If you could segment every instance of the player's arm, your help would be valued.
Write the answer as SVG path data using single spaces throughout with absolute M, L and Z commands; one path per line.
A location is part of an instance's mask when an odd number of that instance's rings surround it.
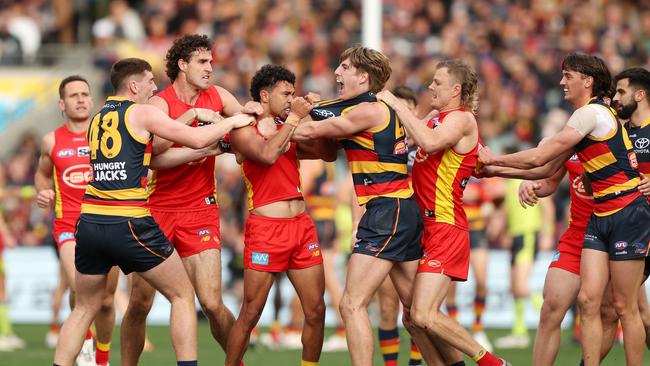
M 214 86 L 218 92 L 223 104 L 223 111 L 225 116 L 233 116 L 240 113 L 253 114 L 258 115 L 258 116 L 263 114 L 263 108 L 259 102 L 249 101 L 243 107 L 239 102 L 231 93 L 222 87 L 218 86 Z
M 562 166 L 551 176 L 544 179 L 533 181 L 525 181 L 520 184 L 519 191 L 519 198 L 520 204 L 524 207 L 529 206 L 533 206 L 538 202 L 540 198 L 549 196 L 555 192 L 566 173 L 566 168 Z
M 185 146 L 196 149 L 204 148 L 216 142 L 234 128 L 244 127 L 254 122 L 254 117 L 246 114 L 242 114 L 227 118 L 221 119 L 216 112 L 207 109 L 195 108 L 191 109 L 186 113 L 195 113 L 195 118 L 201 121 L 212 123 L 210 125 L 194 128 L 177 122 L 169 117 L 157 108 L 150 105 L 140 104 L 134 107 L 131 111 L 127 122 L 134 133 L 143 141 L 149 140 L 150 134 L 152 134 Z
M 55 193 L 53 190 L 53 162 L 51 156 L 51 152 L 54 146 L 55 142 L 54 132 L 49 132 L 43 137 L 41 145 L 39 160 L 34 179 L 37 192 L 38 192 L 37 201 L 38 206 L 42 208 L 49 207 L 55 197 Z
M 500 176 L 498 177 L 531 180 L 535 180 L 547 178 L 553 176 L 573 153 L 574 151 L 570 150 L 558 156 L 543 166 L 530 169 L 520 169 L 496 166 L 486 166 L 480 171 L 487 177 Z
M 388 111 L 386 107 L 380 103 L 362 103 L 362 104 L 343 115 L 326 119 L 321 121 L 307 121 L 300 123 L 293 136 L 293 140 L 300 142 L 324 137 L 328 138 L 343 137 L 350 136 L 358 132 L 370 129 L 387 120 Z
M 173 147 L 158 155 L 154 155 L 150 164 L 150 169 L 159 170 L 172 168 L 182 164 L 193 162 L 210 156 L 216 156 L 223 153 L 218 142 L 202 149 L 194 149 L 186 147 Z
M 173 146 L 173 142 L 162 138 L 155 135 L 152 146 L 154 156 L 162 153 Z M 169 109 L 167 104 L 165 100 L 158 96 L 154 96 L 148 100 L 148 104 L 152 105 L 160 109 L 163 113 L 168 114 Z M 195 113 L 188 111 L 182 115 L 177 118 L 176 121 L 187 125 L 191 125 L 195 119 L 193 118 Z

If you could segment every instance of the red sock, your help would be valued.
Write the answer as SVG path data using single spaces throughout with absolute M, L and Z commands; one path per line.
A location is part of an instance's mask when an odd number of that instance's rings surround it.
M 479 359 L 474 358 L 475 362 L 480 366 L 502 366 L 502 360 L 489 352 L 485 351 L 485 355 L 484 353 Z
M 96 350 L 96 363 L 98 366 L 107 365 L 109 361 L 109 351 L 101 351 L 98 347 Z

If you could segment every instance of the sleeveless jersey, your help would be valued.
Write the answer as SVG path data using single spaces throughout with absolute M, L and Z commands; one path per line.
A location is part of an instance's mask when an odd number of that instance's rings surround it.
M 650 177 L 650 118 L 642 123 L 640 127 L 634 127 L 627 123 L 626 126 L 629 137 L 632 143 L 633 147 L 638 163 L 638 171 L 643 174 Z
M 626 131 L 617 119 L 614 112 L 604 101 L 594 98 L 584 108 L 592 108 L 597 111 L 599 120 L 609 119 L 614 122 L 615 129 L 607 137 L 597 138 L 587 135 L 576 145 L 575 149 L 591 184 L 594 198 L 594 213 L 598 216 L 608 216 L 620 210 L 639 197 L 640 193 L 637 189 L 640 180 L 637 169 L 638 165 L 636 155 Z
M 379 197 L 408 198 L 413 195 L 413 190 L 410 185 L 407 166 L 408 154 L 408 149 L 403 128 L 395 112 L 385 104 L 380 103 L 389 113 L 389 118 L 381 125 L 371 129 L 359 132 L 351 136 L 338 138 L 345 151 L 350 169 L 357 198 L 359 205 L 363 205 L 374 198 Z M 339 98 L 322 102 L 310 112 L 313 120 L 321 120 L 332 117 L 344 115 L 364 102 L 378 103 L 375 97 L 371 92 L 367 92 L 346 101 Z
M 154 171 L 149 185 L 149 203 L 152 208 L 159 211 L 192 211 L 209 207 L 217 204 L 217 196 L 215 170 L 215 157 L 211 156 L 201 163 L 197 164 L 184 164 L 168 169 Z M 216 89 L 212 87 L 199 91 L 199 96 L 194 105 L 186 104 L 178 98 L 172 84 L 157 95 L 165 100 L 168 106 L 168 114 L 170 118 L 176 119 L 191 108 L 205 108 L 220 112 L 223 110 L 223 103 Z M 198 122 L 194 121 L 193 126 L 197 126 Z
M 569 174 L 570 188 L 570 207 L 569 226 L 580 231 L 586 230 L 586 227 L 594 207 L 593 197 L 585 189 L 582 177 L 584 170 L 577 155 L 574 154 L 571 158 L 566 161 L 564 165 Z
M 271 203 L 298 198 L 302 198 L 298 159 L 297 154 L 297 143 L 291 142 L 289 150 L 280 156 L 276 162 L 270 166 L 265 165 L 249 159 L 243 161 L 241 167 L 248 194 L 248 208 L 251 210 Z M 282 126 L 282 122 L 276 121 L 276 130 Z
M 314 221 L 319 221 L 334 220 L 336 215 L 337 195 L 335 180 L 335 163 L 324 162 L 322 173 L 316 178 L 312 191 L 307 194 L 305 198 L 308 211 Z
M 431 155 L 418 148 L 412 173 L 413 183 L 416 198 L 425 217 L 434 217 L 436 222 L 444 222 L 458 227 L 464 230 L 468 230 L 467 220 L 462 201 L 463 192 L 477 164 L 479 143 L 478 139 L 472 150 L 464 154 L 457 153 L 452 148 L 443 150 Z M 445 117 L 450 113 L 458 110 L 454 109 L 436 115 L 428 123 L 428 127 L 433 128 L 443 123 Z
M 86 137 L 86 132 L 76 134 L 71 132 L 65 124 L 54 130 L 55 143 L 50 153 L 53 164 L 54 189 L 55 193 L 55 215 L 57 219 L 64 219 L 74 222 L 78 219 L 81 209 L 81 204 L 84 193 L 88 184 L 92 179 L 92 173 L 90 165 L 89 149 Z
M 101 223 L 117 223 L 126 221 L 131 218 L 137 218 L 149 216 L 146 187 L 148 168 L 151 159 L 152 137 L 145 142 L 130 132 L 128 124 L 129 112 L 136 104 L 132 101 L 118 97 L 109 97 L 99 113 L 95 115 L 88 130 L 88 139 L 90 151 L 90 163 L 93 173 L 93 179 L 87 186 L 81 208 L 81 212 L 86 220 Z

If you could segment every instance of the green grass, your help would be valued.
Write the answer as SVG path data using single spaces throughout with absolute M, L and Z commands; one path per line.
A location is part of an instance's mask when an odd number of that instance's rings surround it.
M 26 340 L 28 345 L 26 349 L 12 352 L 0 352 L 0 365 L 11 366 L 49 365 L 52 361 L 53 350 L 44 347 L 44 337 L 48 327 L 41 325 L 16 325 L 14 330 L 18 335 Z M 156 347 L 155 352 L 142 354 L 140 365 L 174 365 L 174 355 L 169 338 L 168 328 L 164 326 L 149 326 L 148 335 Z M 258 346 L 248 351 L 245 357 L 245 363 L 250 366 L 263 365 L 300 365 L 300 351 L 272 351 L 262 346 Z M 200 322 L 199 333 L 199 360 L 201 365 L 223 365 L 224 357 L 223 352 L 210 335 L 206 322 Z M 580 349 L 578 345 L 571 341 L 570 332 L 565 332 L 556 365 L 578 365 L 580 358 Z M 497 354 L 507 359 L 515 366 L 531 365 L 532 351 L 532 347 L 520 350 L 496 350 Z M 341 366 L 350 364 L 349 357 L 347 351 L 337 353 L 323 353 L 320 364 Z M 623 365 L 624 360 L 623 348 L 617 344 L 602 365 L 606 366 Z M 119 366 L 119 329 L 116 329 L 113 339 L 111 366 Z M 408 348 L 405 341 L 407 335 L 402 331 L 402 347 L 399 361 L 399 365 L 406 365 L 408 360 Z M 501 330 L 489 330 L 488 334 L 491 340 L 508 332 Z M 384 365 L 376 344 L 375 349 L 375 365 Z M 650 355 L 646 349 L 645 365 L 650 365 Z M 468 365 L 474 364 L 466 360 Z M 332 332 L 331 328 L 328 333 Z

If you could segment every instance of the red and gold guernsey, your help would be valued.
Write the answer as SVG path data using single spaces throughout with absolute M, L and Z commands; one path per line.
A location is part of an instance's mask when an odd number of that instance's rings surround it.
M 410 198 L 413 194 L 408 173 L 408 149 L 403 128 L 399 119 L 393 110 L 382 102 L 381 106 L 387 109 L 390 115 L 384 123 L 372 129 L 359 132 L 354 135 L 338 139 L 340 143 L 344 148 L 352 175 L 354 187 L 359 205 L 363 205 L 377 197 Z M 309 113 L 314 120 L 321 120 L 332 117 L 344 115 L 364 102 L 378 103 L 373 93 L 367 92 L 349 100 L 336 99 L 322 102 Z
M 78 219 L 81 209 L 81 204 L 84 193 L 88 184 L 92 179 L 92 174 L 90 163 L 89 149 L 85 131 L 80 133 L 72 133 L 65 124 L 54 130 L 55 143 L 50 153 L 53 164 L 54 189 L 55 193 L 55 204 L 54 206 L 56 218 L 74 222 Z
M 435 221 L 449 224 L 468 231 L 467 219 L 462 200 L 463 192 L 477 164 L 479 143 L 477 142 L 473 149 L 467 153 L 461 154 L 455 152 L 452 148 L 440 151 L 431 155 L 419 149 L 416 154 L 412 175 L 415 196 L 425 217 L 433 217 Z M 437 114 L 427 123 L 431 129 L 443 123 L 444 119 L 449 113 L 464 109 L 455 109 Z
M 577 155 L 575 154 L 565 162 L 564 165 L 569 174 L 570 188 L 570 208 L 569 225 L 570 227 L 580 231 L 585 231 L 590 217 L 594 209 L 594 203 L 593 196 L 588 193 L 585 189 L 583 180 L 582 178 L 584 170 Z
M 243 161 L 241 167 L 248 194 L 248 208 L 251 210 L 271 203 L 294 199 L 303 198 L 302 194 L 297 153 L 297 144 L 292 142 L 289 149 L 283 154 L 278 159 L 274 164 L 268 166 L 249 159 Z M 276 121 L 276 128 L 278 129 L 282 126 L 281 122 Z
M 192 211 L 209 207 L 217 204 L 217 196 L 215 171 L 215 157 L 211 156 L 201 163 L 184 164 L 169 169 L 157 170 L 153 171 L 149 186 L 149 203 L 151 208 L 157 211 Z M 216 89 L 212 87 L 201 91 L 194 105 L 187 104 L 179 99 L 172 85 L 171 85 L 157 95 L 167 102 L 169 118 L 176 119 L 191 108 L 206 108 L 219 112 L 223 111 L 223 103 Z M 197 126 L 198 122 L 194 121 L 193 126 Z
M 598 118 L 614 120 L 615 129 L 607 136 L 603 138 L 597 138 L 590 135 L 585 136 L 575 147 L 576 152 L 581 162 L 592 187 L 594 199 L 594 214 L 598 216 L 607 216 L 615 213 L 625 207 L 642 194 L 636 189 L 640 181 L 638 170 L 638 162 L 630 140 L 626 131 L 617 119 L 614 111 L 604 101 L 594 98 L 584 108 L 595 108 L 598 114 Z
M 88 140 L 90 155 L 90 163 L 93 174 L 93 180 L 87 186 L 81 207 L 81 213 L 85 220 L 91 222 L 111 224 L 123 222 L 129 219 L 150 216 L 147 201 L 147 193 L 146 189 L 148 168 L 151 159 L 152 137 L 145 141 L 132 134 L 129 128 L 129 113 L 135 105 L 133 101 L 118 97 L 109 97 L 101 109 L 93 118 L 88 130 Z

